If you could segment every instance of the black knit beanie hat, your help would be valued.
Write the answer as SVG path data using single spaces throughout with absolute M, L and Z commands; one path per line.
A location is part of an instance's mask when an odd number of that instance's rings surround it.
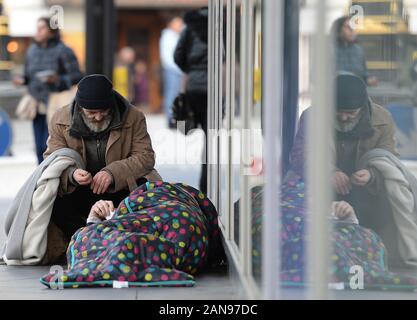
M 337 110 L 350 110 L 362 108 L 367 106 L 369 98 L 368 99 L 367 87 L 365 83 L 362 79 L 355 75 L 350 73 L 339 73 L 336 79 L 336 106 Z
M 111 82 L 105 75 L 99 74 L 93 74 L 84 77 L 79 81 L 75 100 L 79 106 L 85 109 L 94 109 L 103 110 L 111 108 L 113 105 L 113 86 Z

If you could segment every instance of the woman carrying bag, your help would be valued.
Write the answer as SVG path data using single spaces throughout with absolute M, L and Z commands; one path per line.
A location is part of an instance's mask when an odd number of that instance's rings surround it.
M 206 140 L 205 149 L 207 145 L 207 110 L 208 60 L 208 8 L 202 8 L 198 10 L 191 11 L 185 14 L 184 20 L 187 26 L 181 35 L 174 56 L 175 62 L 187 76 L 187 80 L 185 96 L 186 103 L 191 110 L 194 117 L 194 123 L 201 126 L 205 134 Z M 207 157 L 205 152 L 203 161 L 200 182 L 200 189 L 203 193 L 207 193 Z
M 53 28 L 49 17 L 41 17 L 37 23 L 37 29 L 33 44 L 29 48 L 27 52 L 24 71 L 24 77 L 17 77 L 12 81 L 17 85 L 27 85 L 28 95 L 24 96 L 18 108 L 18 112 L 24 110 L 25 117 L 33 120 L 33 126 L 37 158 L 39 163 L 43 161 L 43 154 L 46 149 L 46 142 L 48 137 L 47 112 L 53 112 L 47 110 L 51 105 L 51 109 L 56 109 L 57 106 L 50 104 L 62 103 L 62 106 L 69 102 L 59 99 L 59 96 L 66 97 L 66 100 L 70 99 L 71 92 L 73 91 L 72 87 L 82 78 L 77 59 L 73 51 L 62 42 L 60 38 L 60 32 L 58 28 Z

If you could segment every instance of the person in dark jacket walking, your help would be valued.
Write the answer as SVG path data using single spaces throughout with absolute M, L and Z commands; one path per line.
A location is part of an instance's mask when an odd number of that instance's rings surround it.
M 36 34 L 34 38 L 34 42 L 29 48 L 26 57 L 24 72 L 24 77 L 18 77 L 14 79 L 14 83 L 18 85 L 27 85 L 29 93 L 40 105 L 47 106 L 50 93 L 68 90 L 82 78 L 77 59 L 72 49 L 66 46 L 60 39 L 60 32 L 58 28 L 53 28 L 48 17 L 43 17 L 38 20 Z M 48 131 L 46 111 L 38 107 L 38 111 L 33 123 L 37 159 L 39 163 L 43 161 L 43 154 L 46 149 L 46 141 L 48 137 Z
M 206 147 L 207 145 L 207 110 L 208 58 L 208 8 L 200 8 L 202 9 L 190 11 L 186 13 L 184 19 L 186 26 L 180 37 L 174 56 L 175 62 L 188 77 L 186 88 L 186 98 L 194 114 L 196 124 L 201 126 L 206 136 Z M 206 152 L 204 152 L 200 183 L 200 190 L 205 193 L 207 192 L 207 161 Z
M 364 50 L 357 41 L 357 36 L 351 24 L 351 16 L 343 16 L 335 21 L 332 26 L 332 35 L 334 38 L 335 44 L 336 66 L 336 71 L 345 71 L 353 73 L 362 79 L 369 86 L 374 86 L 378 85 L 378 79 L 374 76 L 370 76 L 368 72 Z

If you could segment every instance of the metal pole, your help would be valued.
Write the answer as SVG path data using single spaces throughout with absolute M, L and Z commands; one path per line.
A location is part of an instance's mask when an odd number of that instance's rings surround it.
M 113 0 L 86 0 L 86 68 L 87 74 L 98 73 L 104 74 L 112 80 L 113 65 L 113 61 L 115 49 L 114 43 L 115 43 L 116 26 L 115 21 L 115 10 Z
M 314 43 L 313 71 L 312 75 L 313 109 L 308 120 L 307 155 L 308 184 L 307 188 L 308 200 L 308 216 L 307 269 L 307 276 L 309 285 L 308 298 L 313 299 L 328 299 L 329 247 L 329 228 L 328 217 L 331 205 L 331 192 L 330 181 L 332 158 L 330 148 L 333 123 L 331 63 L 331 59 L 326 32 L 326 0 L 316 1 L 316 33 Z
M 264 29 L 263 44 L 264 48 L 263 59 L 263 108 L 263 117 L 265 140 L 264 148 L 265 168 L 265 181 L 263 205 L 264 210 L 263 221 L 262 247 L 263 299 L 277 299 L 279 295 L 280 253 L 280 219 L 281 215 L 279 196 L 280 192 L 281 176 L 280 161 L 282 154 L 282 121 L 283 99 L 283 67 L 284 15 L 284 1 L 265 0 L 263 9 L 264 23 Z

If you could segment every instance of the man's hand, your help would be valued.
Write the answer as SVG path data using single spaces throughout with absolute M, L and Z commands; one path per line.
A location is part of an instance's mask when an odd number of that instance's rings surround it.
M 73 174 L 73 179 L 80 185 L 89 185 L 92 181 L 92 175 L 87 171 L 80 169 L 76 169 Z
M 355 213 L 353 207 L 348 203 L 344 201 L 336 201 L 338 202 L 333 202 L 332 207 L 332 209 L 336 217 L 342 220 L 347 218 Z
M 364 169 L 358 171 L 352 175 L 351 180 L 352 184 L 354 184 L 358 186 L 364 186 L 368 184 L 371 178 L 371 174 L 369 170 Z
M 349 194 L 352 188 L 349 177 L 344 173 L 341 171 L 336 171 L 333 175 L 332 179 L 332 183 L 335 189 L 336 193 L 343 195 L 345 195 Z
M 94 177 L 91 186 L 91 188 L 95 194 L 101 194 L 106 192 L 111 184 L 113 183 L 113 177 L 108 172 L 104 171 L 99 171 Z
M 100 200 L 94 204 L 90 211 L 89 216 L 94 216 L 104 220 L 105 219 L 110 215 L 113 210 L 114 212 L 114 205 L 112 201 L 108 201 Z

